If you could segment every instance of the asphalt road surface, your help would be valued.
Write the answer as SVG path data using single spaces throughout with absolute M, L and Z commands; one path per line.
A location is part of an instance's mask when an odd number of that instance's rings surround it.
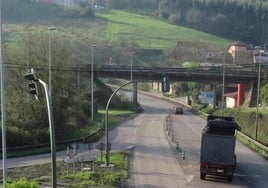
M 138 100 L 144 110 L 144 112 L 137 117 L 123 123 L 119 126 L 109 132 L 109 136 L 112 147 L 112 151 L 119 150 L 132 149 L 133 157 L 130 170 L 131 175 L 129 183 L 129 187 L 146 188 L 181 188 L 186 187 L 217 188 L 215 187 L 249 188 L 254 187 L 259 188 L 268 187 L 268 162 L 257 154 L 241 144 L 237 143 L 236 151 L 237 157 L 237 169 L 234 175 L 233 183 L 221 178 L 209 178 L 206 180 L 199 180 L 199 161 L 201 132 L 205 124 L 204 120 L 186 111 L 183 115 L 176 115 L 172 114 L 170 119 L 173 130 L 173 135 L 179 142 L 179 146 L 181 150 L 185 151 L 185 160 L 182 160 L 180 153 L 176 149 L 174 144 L 167 139 L 167 135 L 163 128 L 164 123 L 167 116 L 172 110 L 173 105 L 158 99 L 143 95 L 139 95 Z M 6 162 L 8 167 L 22 166 L 50 161 L 50 154 L 32 156 L 14 159 L 10 159 Z M 57 154 L 57 159 L 61 160 L 66 156 L 66 152 L 61 152 Z
M 181 150 L 185 151 L 186 155 L 186 160 L 179 160 L 180 164 L 183 169 L 186 176 L 193 178 L 190 184 L 199 187 L 209 188 L 220 187 L 256 187 L 254 188 L 268 187 L 268 162 L 259 155 L 248 148 L 242 144 L 237 141 L 236 146 L 237 166 L 234 175 L 233 182 L 229 182 L 223 178 L 208 177 L 205 181 L 199 179 L 199 159 L 200 153 L 201 133 L 204 126 L 206 122 L 200 118 L 186 111 L 184 115 L 172 115 L 171 118 L 172 125 L 174 132 L 174 136 L 179 142 L 179 146 Z
M 160 187 L 190 187 L 213 188 L 218 187 L 222 188 L 227 187 L 237 188 L 248 187 L 256 187 L 254 188 L 268 187 L 268 162 L 259 155 L 237 141 L 236 148 L 237 162 L 237 166 L 232 183 L 223 178 L 209 177 L 204 180 L 200 180 L 199 167 L 200 146 L 201 140 L 201 133 L 206 121 L 186 111 L 183 115 L 176 115 L 172 114 L 170 119 L 173 130 L 173 135 L 179 142 L 179 150 L 185 151 L 185 160 L 182 159 L 181 154 L 176 148 L 176 144 L 172 144 L 166 137 L 166 133 L 163 129 L 163 125 L 169 112 L 172 112 L 173 105 L 166 102 L 143 95 L 139 95 L 139 102 L 145 112 L 138 117 L 125 123 L 117 129 L 116 135 L 113 139 L 112 143 L 117 145 L 124 143 L 126 148 L 132 144 L 134 148 L 134 157 L 132 162 L 130 187 Z

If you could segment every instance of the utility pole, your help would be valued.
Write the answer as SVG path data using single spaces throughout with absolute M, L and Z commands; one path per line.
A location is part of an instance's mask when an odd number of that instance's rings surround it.
M 136 53 L 133 51 L 131 51 L 131 55 L 130 62 L 131 66 L 130 64 L 131 68 L 130 73 L 131 71 L 130 75 L 130 79 L 131 83 L 133 79 L 133 55 Z M 130 92 L 131 98 L 131 102 L 133 102 L 133 95 L 134 85 L 132 84 L 132 87 Z
M 224 57 L 223 70 L 222 85 L 222 103 L 221 116 L 225 115 L 223 113 L 224 109 L 224 105 L 225 101 L 224 100 L 225 86 L 225 53 L 223 53 Z
M 94 51 L 93 49 L 97 46 L 95 45 L 91 45 L 91 119 L 93 122 L 94 118 L 94 69 L 93 71 L 94 67 Z
M 6 127 L 5 122 L 6 118 L 5 111 L 5 80 L 4 67 L 2 57 L 2 5 L 2 1 L 0 0 L 0 38 L 0 57 L 1 75 L 1 114 L 2 132 L 2 160 L 3 178 L 3 184 L 7 183 L 6 182 L 7 177 L 6 162 L 6 157 L 7 159 L 6 152 Z

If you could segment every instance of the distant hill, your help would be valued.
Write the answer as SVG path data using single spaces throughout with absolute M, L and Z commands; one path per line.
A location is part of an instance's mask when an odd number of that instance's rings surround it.
M 239 40 L 254 45 L 262 45 L 268 42 L 268 18 L 267 14 L 268 10 L 268 0 L 134 0 L 106 0 L 97 2 L 105 2 L 105 6 L 111 9 L 116 9 L 133 11 L 159 18 L 167 22 L 177 25 L 184 26 L 202 31 L 219 36 L 235 40 Z
M 128 40 L 134 41 L 143 48 L 148 49 L 164 49 L 174 47 L 177 45 L 177 42 L 181 41 L 185 42 L 188 41 L 194 45 L 195 43 L 213 46 L 216 49 L 226 49 L 230 43 L 230 41 L 219 37 L 195 30 L 183 27 L 172 25 L 157 19 L 146 16 L 115 10 L 108 10 L 104 11 L 100 11 L 95 14 L 98 16 L 107 19 L 107 24 L 105 32 L 105 37 L 109 40 L 115 40 L 121 37 L 123 37 Z
M 113 58 L 115 63 L 126 62 L 128 57 L 127 52 L 134 49 L 139 52 L 139 60 L 140 64 L 153 64 L 165 64 L 170 63 L 173 65 L 187 61 L 191 61 L 197 62 L 201 61 L 207 51 L 226 51 L 231 41 L 209 34 L 192 29 L 184 27 L 168 24 L 167 22 L 147 16 L 116 10 L 95 10 L 95 16 L 90 18 L 80 17 L 71 17 L 74 9 L 64 10 L 63 7 L 55 4 L 37 3 L 26 3 L 26 1 L 18 1 L 12 4 L 16 0 L 5 1 L 3 9 L 4 15 L 4 23 L 10 23 L 3 29 L 7 32 L 20 33 L 26 33 L 35 30 L 45 32 L 50 25 L 57 27 L 57 37 L 61 37 L 76 45 L 81 47 L 75 47 L 76 52 L 90 56 L 87 52 L 87 43 L 90 42 L 98 45 L 99 52 L 103 55 L 97 56 L 98 62 L 106 62 L 110 55 L 106 44 L 113 45 L 113 56 L 118 56 Z M 91 57 L 86 57 L 82 60 L 89 59 Z M 66 13 L 66 11 L 72 11 L 71 13 Z M 10 37 L 15 35 L 6 35 Z M 64 16 L 68 14 L 68 17 Z

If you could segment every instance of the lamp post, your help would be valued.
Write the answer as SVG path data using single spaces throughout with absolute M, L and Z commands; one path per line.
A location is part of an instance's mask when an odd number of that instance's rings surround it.
M 51 79 L 52 75 L 51 70 L 51 31 L 56 30 L 56 28 L 54 27 L 50 27 L 48 28 L 49 34 L 49 95 L 51 98 L 52 88 Z
M 94 51 L 93 51 L 96 46 L 97 45 L 91 45 L 91 119 L 93 122 L 94 118 L 94 88 L 93 90 L 94 84 L 94 74 L 93 76 L 94 70 L 93 72 L 94 64 Z
M 1 75 L 1 115 L 2 133 L 2 162 L 3 180 L 3 184 L 5 185 L 7 177 L 6 162 L 6 157 L 7 159 L 6 152 L 6 135 L 5 114 L 5 104 L 4 79 L 4 67 L 2 57 L 2 15 L 2 11 L 1 0 L 0 1 L 0 57 Z
M 130 78 L 131 83 L 133 79 L 133 55 L 136 53 L 133 51 L 131 51 L 131 63 L 130 61 L 131 65 L 131 68 L 130 73 L 131 71 Z M 131 102 L 133 102 L 133 92 L 132 94 L 133 90 L 133 84 L 132 87 L 130 94 L 131 92 Z
M 258 77 L 257 92 L 256 107 L 256 120 L 255 124 L 256 122 L 255 127 L 255 140 L 257 140 L 258 124 L 259 108 L 259 103 L 260 87 L 260 81 L 261 65 L 261 53 L 265 52 L 260 48 L 262 47 L 258 47 L 258 46 L 254 48 L 259 49 L 259 54 L 260 52 L 259 56 L 258 69 Z
M 135 54 L 135 52 L 133 50 L 131 53 L 131 70 L 130 81 L 132 81 L 132 80 L 133 76 L 132 78 L 133 65 L 133 54 Z
M 225 54 L 223 51 L 222 54 L 224 55 L 223 59 L 224 57 L 223 61 L 224 59 L 223 68 L 222 83 L 222 106 L 221 104 L 222 110 L 221 115 L 223 116 L 224 103 L 224 99 L 225 85 Z
M 110 163 L 110 158 L 109 149 L 110 151 L 109 146 L 110 146 L 109 142 L 109 138 L 108 121 L 108 112 L 110 103 L 113 98 L 118 91 L 125 86 L 131 83 L 134 83 L 131 81 L 129 82 L 128 82 L 122 85 L 113 92 L 108 101 L 106 105 L 105 116 L 105 144 L 106 158 L 105 167 L 113 166 Z

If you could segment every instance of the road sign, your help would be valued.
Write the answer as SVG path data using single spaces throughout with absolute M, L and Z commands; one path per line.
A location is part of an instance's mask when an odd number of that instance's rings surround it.
M 168 75 L 166 75 L 163 77 L 162 86 L 162 92 L 169 92 L 170 90 L 170 79 Z
M 208 104 L 212 104 L 214 99 L 214 93 L 212 91 L 208 92 L 202 91 L 200 96 L 201 102 L 201 103 Z
M 63 158 L 65 159 L 63 159 L 65 163 L 72 163 L 76 162 L 77 159 L 73 156 L 75 155 L 70 155 L 72 154 L 68 155 L 65 157 Z
M 96 160 L 97 159 L 97 155 L 80 155 L 82 156 L 78 156 L 78 162 L 92 162 Z

